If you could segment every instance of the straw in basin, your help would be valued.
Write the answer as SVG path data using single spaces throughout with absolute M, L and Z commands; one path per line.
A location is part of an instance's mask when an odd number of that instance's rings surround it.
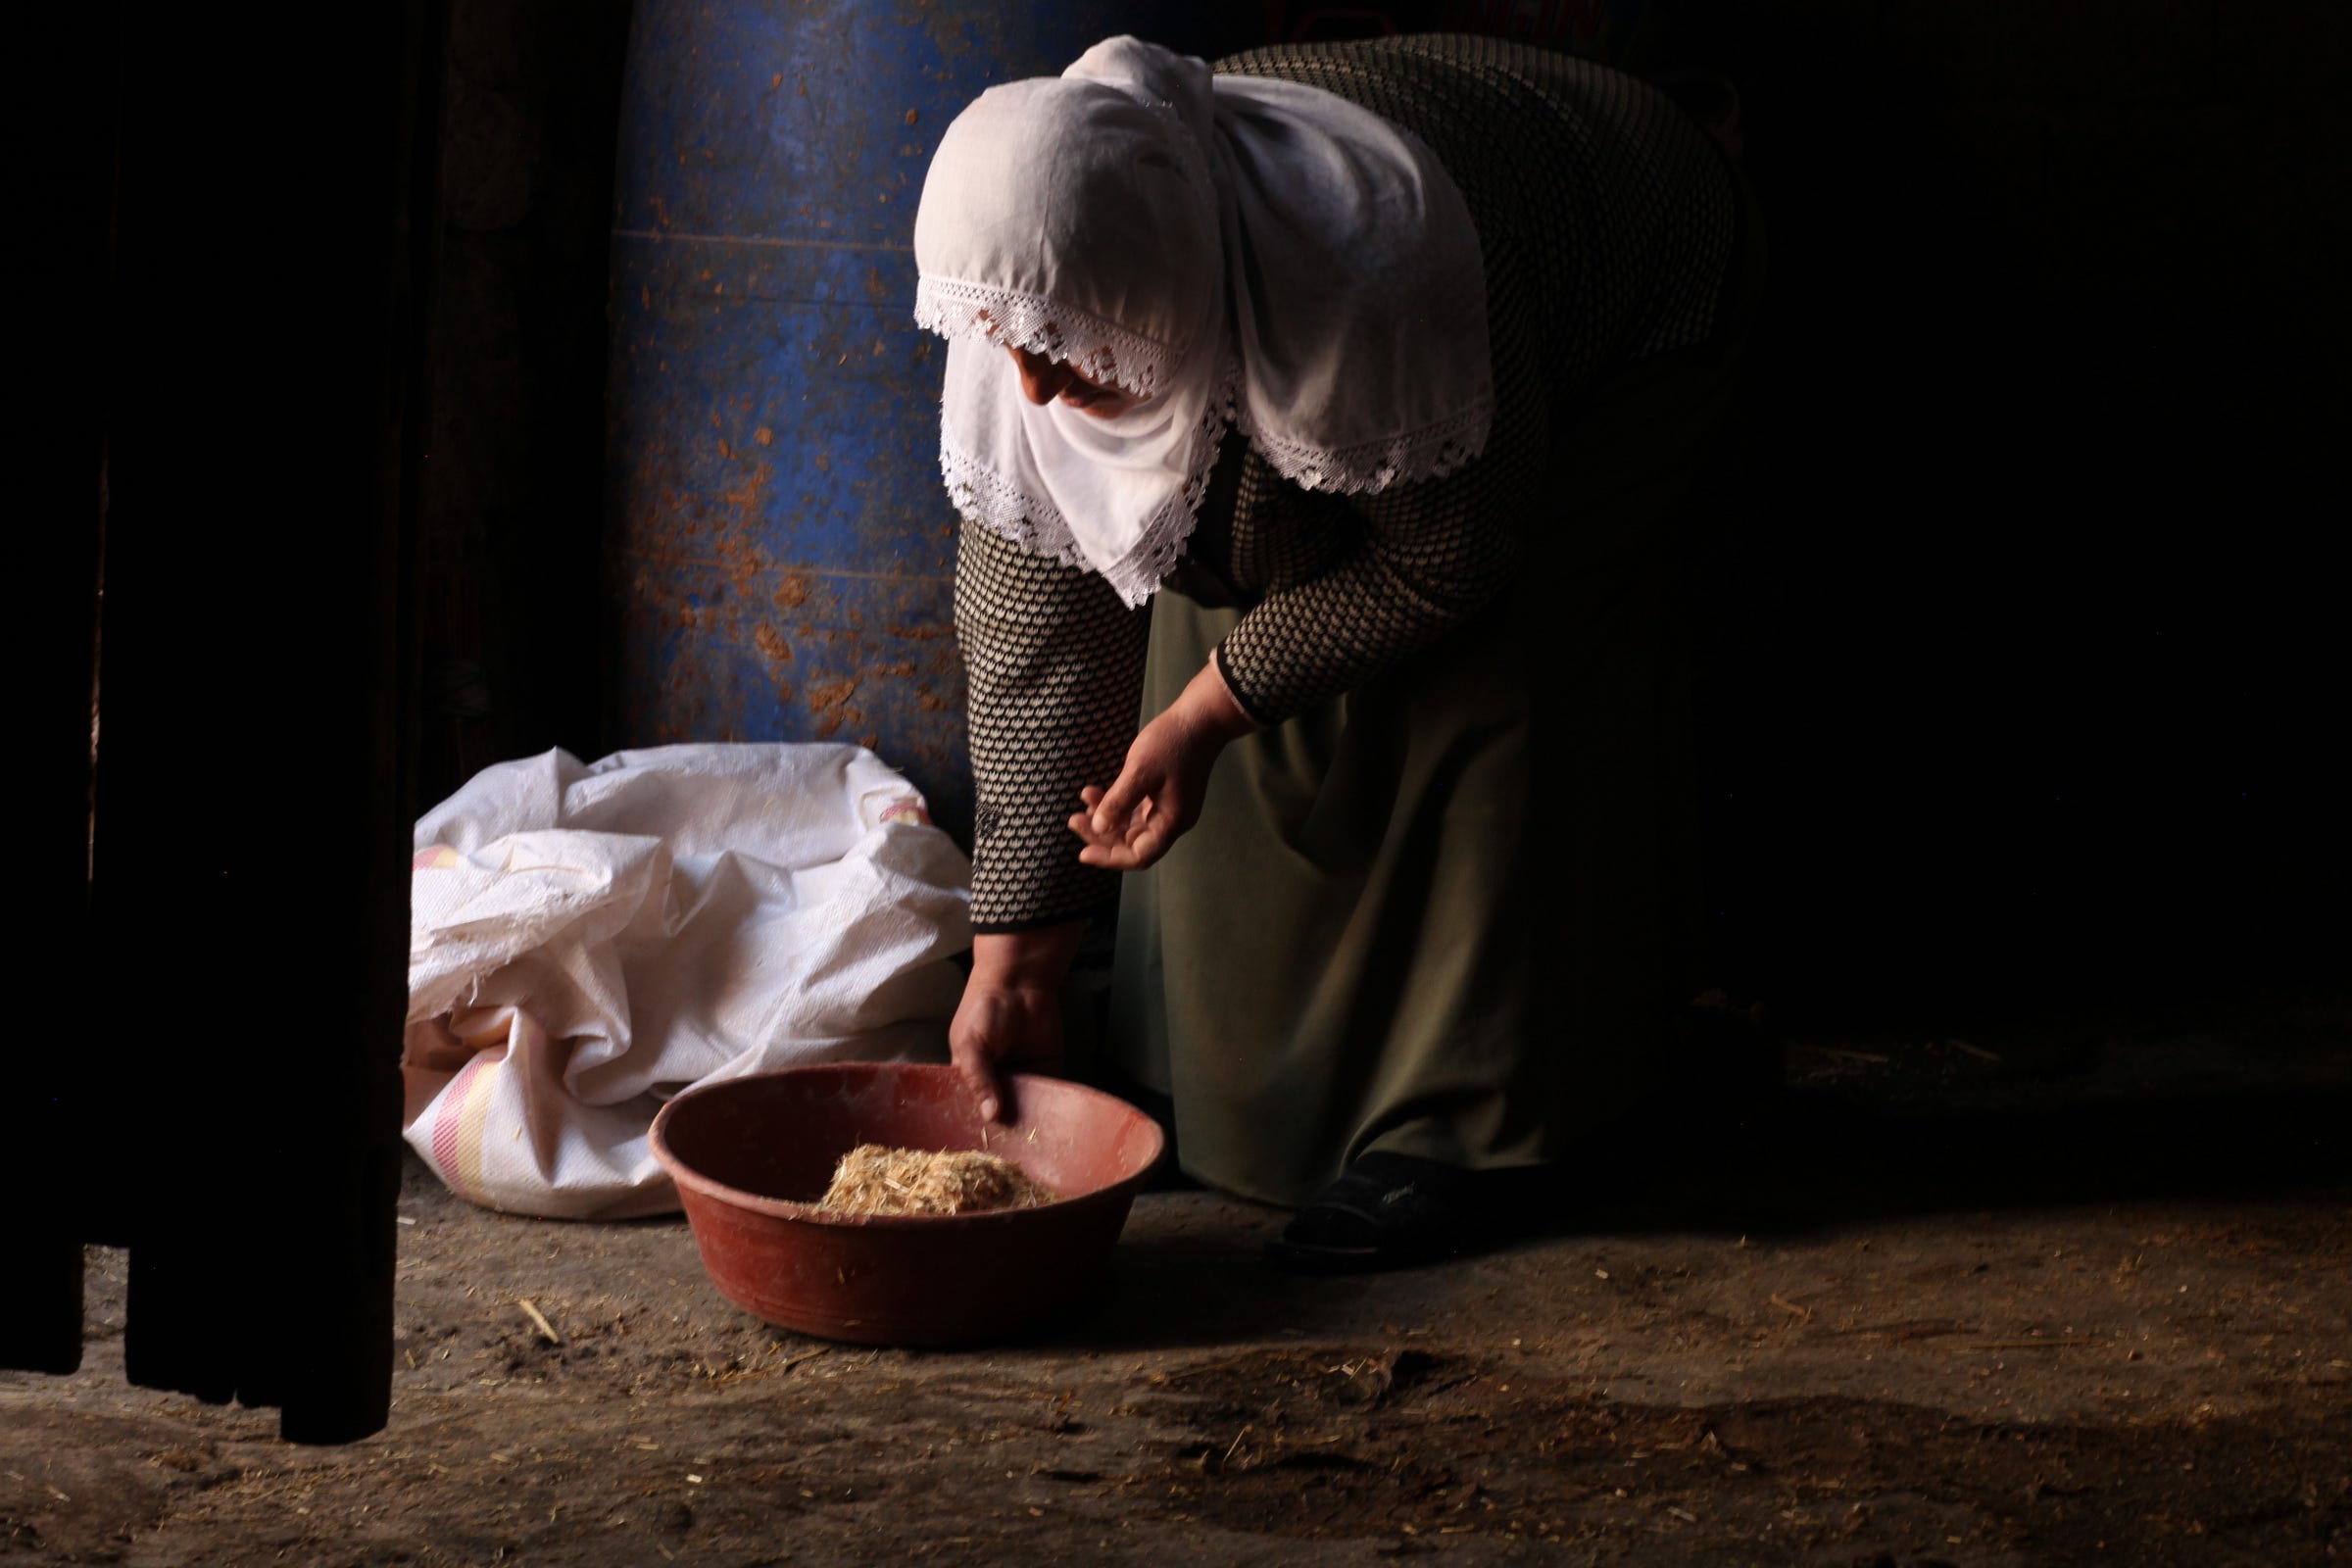
M 818 1206 L 825 1211 L 857 1215 L 948 1215 L 1034 1205 L 1057 1200 L 1060 1195 L 1031 1179 L 1015 1165 L 1000 1156 L 975 1151 L 926 1152 L 864 1144 L 844 1154 Z

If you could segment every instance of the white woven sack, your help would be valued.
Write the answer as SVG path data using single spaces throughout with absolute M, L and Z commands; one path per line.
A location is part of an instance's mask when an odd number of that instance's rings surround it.
M 651 1154 L 646 1133 L 661 1102 L 693 1085 L 801 1063 L 846 1059 L 940 1059 L 962 979 L 951 956 L 968 947 L 968 863 L 905 779 L 862 747 L 816 745 L 684 745 L 618 754 L 586 766 L 562 750 L 486 769 L 416 825 L 408 1027 L 403 1059 L 407 1140 L 454 1192 L 484 1206 L 560 1218 L 615 1218 L 675 1210 L 676 1195 Z

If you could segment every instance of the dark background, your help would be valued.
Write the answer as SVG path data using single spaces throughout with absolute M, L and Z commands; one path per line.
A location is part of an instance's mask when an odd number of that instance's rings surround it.
M 2341 798 L 2336 475 L 2348 419 L 2345 192 L 2352 191 L 2347 12 L 2325 1 L 1775 0 L 1552 6 L 1469 3 L 1369 12 L 1236 7 L 1236 40 L 1450 22 L 1584 32 L 1630 71 L 1718 71 L 1737 84 L 1749 162 L 1772 226 L 1773 279 L 1733 461 L 1693 535 L 1714 975 L 1793 1026 L 1867 1027 L 2340 981 L 2347 935 Z M 561 744 L 588 758 L 621 744 L 600 584 L 608 234 L 627 0 L 447 0 L 424 521 L 422 797 L 434 800 L 485 762 Z

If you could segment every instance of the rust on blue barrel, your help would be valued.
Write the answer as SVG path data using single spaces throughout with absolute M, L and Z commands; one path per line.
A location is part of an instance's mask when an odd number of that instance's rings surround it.
M 1126 31 L 1207 53 L 1232 39 L 1210 29 L 1235 7 L 1091 3 L 1005 5 L 890 0 L 640 0 L 629 49 L 613 228 L 610 460 L 621 628 L 619 680 L 624 740 L 635 746 L 689 740 L 837 740 L 863 743 L 910 777 L 953 831 L 968 824 L 971 792 L 962 732 L 963 681 L 951 619 L 956 522 L 938 478 L 936 412 L 944 346 L 912 325 L 912 220 L 923 177 L 944 125 L 988 84 L 1056 72 L 1097 39 Z

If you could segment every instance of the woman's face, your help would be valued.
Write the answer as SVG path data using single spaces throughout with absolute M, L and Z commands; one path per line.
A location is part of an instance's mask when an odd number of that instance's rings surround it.
M 1005 350 L 1015 360 L 1024 396 L 1035 405 L 1045 406 L 1057 398 L 1066 405 L 1097 418 L 1110 418 L 1135 407 L 1141 400 L 1120 388 L 1099 384 L 1082 377 L 1066 364 L 1054 362 L 1043 356 L 1008 345 Z

